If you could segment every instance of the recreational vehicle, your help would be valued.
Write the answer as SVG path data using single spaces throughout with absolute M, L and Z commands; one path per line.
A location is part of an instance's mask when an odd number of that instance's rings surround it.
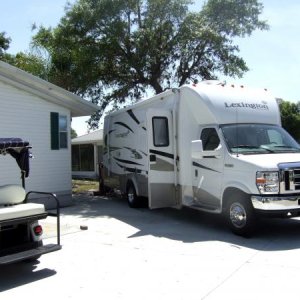
M 295 217 L 300 213 L 300 146 L 281 126 L 280 113 L 276 99 L 265 89 L 252 89 L 241 86 L 229 85 L 213 81 L 207 81 L 166 91 L 149 99 L 143 100 L 129 107 L 109 114 L 104 120 L 104 167 L 103 172 L 105 185 L 126 195 L 130 207 L 138 207 L 142 198 L 147 197 L 149 208 L 173 207 L 178 208 L 185 206 L 208 212 L 223 214 L 233 232 L 240 235 L 247 235 L 252 232 L 260 215 L 283 217 Z

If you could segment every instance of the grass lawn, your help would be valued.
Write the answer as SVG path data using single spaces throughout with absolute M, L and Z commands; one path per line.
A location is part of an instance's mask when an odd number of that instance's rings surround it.
M 90 180 L 81 180 L 75 179 L 77 180 L 72 180 L 72 192 L 75 193 L 82 193 L 87 192 L 98 191 L 99 187 L 99 185 L 98 181 Z

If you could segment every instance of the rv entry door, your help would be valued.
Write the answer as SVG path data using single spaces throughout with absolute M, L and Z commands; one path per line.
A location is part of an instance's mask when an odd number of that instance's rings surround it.
M 173 126 L 172 114 L 169 110 L 155 109 L 148 109 L 147 114 L 148 142 L 148 155 L 149 161 L 148 184 L 149 204 L 149 208 L 171 207 L 176 206 L 175 183 L 174 149 Z

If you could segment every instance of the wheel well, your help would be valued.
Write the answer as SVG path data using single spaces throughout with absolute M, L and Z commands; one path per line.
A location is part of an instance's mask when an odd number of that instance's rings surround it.
M 127 192 L 130 186 L 133 185 L 132 181 L 130 180 L 128 180 L 126 184 L 126 192 Z
M 133 186 L 135 190 L 135 191 L 137 195 L 137 190 L 136 186 L 133 181 L 134 180 L 129 179 L 126 184 L 126 194 L 130 186 Z
M 224 212 L 229 202 L 229 200 L 242 199 L 249 199 L 249 195 L 241 190 L 240 189 L 231 187 L 232 188 L 227 188 L 223 194 L 222 203 L 222 211 Z

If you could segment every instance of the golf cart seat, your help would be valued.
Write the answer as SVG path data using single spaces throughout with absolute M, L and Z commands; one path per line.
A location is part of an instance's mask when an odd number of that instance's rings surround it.
M 29 203 L 21 203 L 25 200 L 26 193 L 23 187 L 18 185 L 5 185 L 0 187 L 0 221 L 6 221 L 4 220 L 23 218 L 30 216 L 37 215 L 45 214 L 45 208 L 43 204 Z
M 23 202 L 25 198 L 26 194 L 26 193 L 23 187 L 19 185 L 15 185 L 11 184 L 10 185 L 6 185 L 0 186 L 0 205 L 4 205 L 19 204 Z

